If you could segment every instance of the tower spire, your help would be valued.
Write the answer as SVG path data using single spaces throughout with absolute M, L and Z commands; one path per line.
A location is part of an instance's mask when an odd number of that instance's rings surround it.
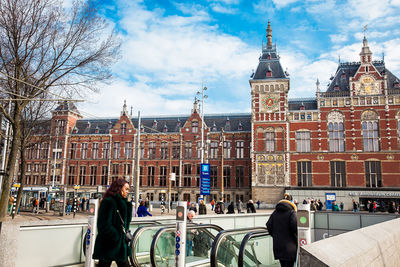
M 270 21 L 268 21 L 268 24 L 266 32 L 267 32 L 267 47 L 271 47 L 272 45 L 272 31 L 270 23 Z

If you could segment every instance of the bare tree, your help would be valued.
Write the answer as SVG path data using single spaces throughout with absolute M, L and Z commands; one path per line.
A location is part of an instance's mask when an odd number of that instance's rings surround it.
M 65 96 L 69 96 L 97 90 L 96 86 L 99 81 L 104 81 L 110 77 L 110 66 L 115 61 L 119 48 L 119 43 L 105 21 L 98 13 L 98 3 L 94 1 L 76 1 L 71 9 L 63 9 L 61 1 L 53 0 L 0 0 L 0 96 L 4 99 L 10 99 L 11 107 L 11 112 L 7 111 L 4 105 L 0 104 L 0 110 L 11 125 L 12 135 L 8 162 L 3 180 L 0 204 L 0 221 L 4 220 L 6 213 L 7 202 L 12 180 L 18 172 L 16 166 L 18 151 L 21 145 L 22 117 L 22 110 L 33 101 L 38 101 L 44 93 L 54 93 Z

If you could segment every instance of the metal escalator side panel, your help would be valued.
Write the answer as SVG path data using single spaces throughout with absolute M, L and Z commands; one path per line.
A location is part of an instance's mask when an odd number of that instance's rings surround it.
M 218 259 L 219 251 L 221 248 L 221 244 L 225 241 L 229 242 L 228 245 L 232 245 L 230 249 L 228 246 L 222 248 L 226 250 L 224 256 L 226 259 L 227 255 L 225 254 L 232 251 L 229 251 L 231 248 L 235 248 L 238 250 L 240 249 L 240 245 L 238 245 L 236 241 L 232 236 L 240 234 L 246 234 L 250 231 L 267 231 L 267 228 L 263 227 L 256 227 L 254 228 L 247 228 L 228 230 L 221 231 L 216 237 L 213 243 L 211 251 L 210 262 L 210 266 L 213 267 L 218 267 L 219 265 Z M 238 256 L 233 252 L 231 256 L 236 258 Z

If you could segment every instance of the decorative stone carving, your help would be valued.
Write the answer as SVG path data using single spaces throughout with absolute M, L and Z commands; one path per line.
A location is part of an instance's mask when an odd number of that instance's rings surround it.
M 339 123 L 343 123 L 344 121 L 344 117 L 342 113 L 338 111 L 333 111 L 328 114 L 327 119 L 328 123 L 330 122 L 335 123 L 335 122 Z
M 377 114 L 376 111 L 372 110 L 368 110 L 364 111 L 361 115 L 361 120 L 375 121 L 379 119 Z

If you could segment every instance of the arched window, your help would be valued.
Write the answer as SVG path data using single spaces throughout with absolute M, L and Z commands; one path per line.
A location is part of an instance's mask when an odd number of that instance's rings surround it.
M 363 150 L 369 152 L 375 152 L 380 150 L 379 145 L 379 133 L 378 120 L 378 116 L 376 112 L 372 110 L 368 110 L 364 112 L 363 112 L 361 116 L 362 125 L 363 145 Z
M 274 152 L 275 150 L 275 133 L 272 131 L 267 131 L 265 134 L 265 148 L 266 152 Z
M 329 113 L 327 118 L 328 126 L 329 151 L 332 152 L 342 152 L 345 150 L 344 133 L 344 118 L 343 114 L 337 111 L 334 111 Z

